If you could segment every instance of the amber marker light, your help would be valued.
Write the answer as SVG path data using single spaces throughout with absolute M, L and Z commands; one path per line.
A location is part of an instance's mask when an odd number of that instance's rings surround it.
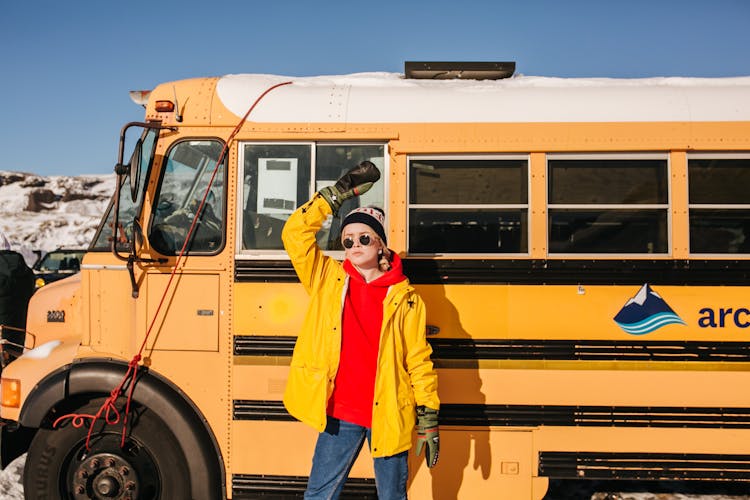
M 0 385 L 2 397 L 1 404 L 5 407 L 18 408 L 20 404 L 21 388 L 21 381 L 17 379 L 10 379 L 2 378 L 0 381 Z
M 168 100 L 158 100 L 155 104 L 155 110 L 158 112 L 172 112 L 175 110 L 175 106 L 173 102 Z

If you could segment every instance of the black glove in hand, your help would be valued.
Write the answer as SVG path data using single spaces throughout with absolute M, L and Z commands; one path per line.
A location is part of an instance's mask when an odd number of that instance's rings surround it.
M 427 467 L 431 468 L 435 466 L 438 460 L 439 452 L 438 410 L 423 406 L 417 406 L 417 439 L 416 454 L 420 455 L 423 447 L 425 447 L 425 458 Z
M 339 209 L 344 201 L 353 197 L 366 193 L 380 177 L 380 173 L 376 166 L 370 161 L 364 161 L 347 172 L 338 180 L 334 186 L 329 186 L 322 189 L 319 192 L 322 197 L 326 199 L 332 210 L 334 215 L 337 215 Z

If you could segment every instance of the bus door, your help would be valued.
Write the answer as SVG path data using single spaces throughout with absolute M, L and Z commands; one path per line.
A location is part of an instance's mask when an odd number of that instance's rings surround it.
M 226 171 L 225 162 L 216 166 L 224 145 L 218 139 L 182 140 L 171 146 L 164 159 L 155 190 L 150 215 L 143 219 L 148 220 L 146 248 L 150 248 L 153 262 L 148 266 L 145 276 L 147 332 L 149 337 L 145 347 L 149 350 L 172 351 L 198 351 L 219 352 L 220 311 L 222 307 L 221 290 L 222 275 L 228 268 L 220 254 L 225 244 Z

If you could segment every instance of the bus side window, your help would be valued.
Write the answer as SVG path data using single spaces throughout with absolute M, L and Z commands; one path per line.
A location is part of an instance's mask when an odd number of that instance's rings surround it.
M 664 254 L 668 252 L 668 184 L 666 155 L 624 155 L 617 157 L 606 157 L 594 155 L 556 155 L 548 158 L 548 232 L 550 253 L 581 253 L 602 254 L 607 253 Z
M 311 164 L 311 146 L 307 144 L 246 144 L 242 147 L 243 181 L 242 250 L 283 250 L 281 232 L 285 222 L 297 206 L 308 199 Z
M 261 144 L 248 143 L 242 146 L 243 208 L 241 234 L 241 251 L 264 250 L 283 250 L 281 235 L 284 223 L 296 208 L 307 201 L 314 192 L 333 184 L 348 170 L 363 160 L 370 160 L 383 171 L 385 146 L 381 144 Z M 329 217 L 317 235 L 318 243 L 323 250 L 343 250 L 339 240 L 340 223 L 344 215 L 361 204 L 384 207 L 384 182 L 379 182 L 363 196 L 346 201 L 340 209 L 338 218 Z M 314 183 L 310 178 L 314 170 L 315 174 Z M 312 147 L 316 147 L 314 157 Z
M 688 156 L 689 210 L 690 252 L 709 254 L 750 254 L 750 204 L 747 199 L 750 188 L 750 156 L 742 155 L 735 157 L 715 155 L 696 154 Z
M 376 206 L 380 208 L 384 208 L 385 148 L 383 144 L 316 144 L 316 173 L 314 190 L 318 191 L 324 187 L 334 184 L 347 171 L 364 160 L 370 161 L 378 167 L 381 173 L 381 181 L 375 183 L 371 189 L 361 196 L 345 201 L 340 208 L 338 217 L 329 217 L 317 235 L 318 244 L 322 249 L 334 251 L 338 250 L 344 251 L 340 241 L 340 226 L 343 219 L 350 211 L 360 206 Z
M 414 254 L 468 253 L 473 254 L 523 254 L 528 252 L 528 157 L 444 157 L 438 158 L 412 157 L 409 164 L 408 252 Z

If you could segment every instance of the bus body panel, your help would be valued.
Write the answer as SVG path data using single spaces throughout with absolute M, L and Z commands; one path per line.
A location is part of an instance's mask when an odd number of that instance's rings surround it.
M 302 492 L 317 434 L 286 414 L 282 398 L 294 342 L 309 301 L 282 249 L 247 248 L 242 225 L 250 223 L 248 190 L 257 171 L 250 152 L 266 147 L 268 164 L 282 159 L 307 175 L 294 195 L 298 204 L 328 181 L 323 156 L 348 148 L 381 147 L 389 247 L 403 256 L 406 273 L 425 301 L 441 402 L 441 457 L 432 471 L 410 450 L 410 496 L 482 498 L 491 490 L 503 498 L 542 498 L 550 478 L 596 478 L 595 461 L 615 477 L 632 478 L 623 463 L 671 464 L 707 481 L 730 471 L 734 480 L 750 482 L 750 475 L 732 470 L 750 450 L 746 447 L 750 401 L 738 388 L 750 383 L 748 275 L 747 253 L 704 253 L 691 251 L 691 162 L 698 154 L 745 161 L 750 149 L 750 78 L 612 81 L 518 78 L 503 82 L 416 82 L 375 73 L 348 77 L 295 78 L 236 75 L 165 83 L 152 90 L 145 117 L 173 128 L 161 130 L 138 216 L 145 235 L 136 255 L 161 262 L 135 262 L 136 297 L 124 262 L 103 250 L 86 253 L 77 292 L 71 281 L 45 287 L 29 308 L 29 323 L 48 341 L 69 333 L 80 346 L 46 362 L 20 357 L 2 375 L 22 380 L 21 406 L 34 383 L 74 359 L 105 355 L 127 362 L 144 345 L 142 364 L 159 373 L 197 408 L 222 457 L 228 497 L 250 497 L 266 488 Z M 664 252 L 555 252 L 550 241 L 553 210 L 572 210 L 553 206 L 551 186 L 554 160 L 610 160 L 655 160 L 664 165 L 666 198 L 645 208 L 664 213 Z M 509 253 L 413 252 L 413 211 L 420 210 L 413 172 L 415 163 L 512 159 L 525 165 L 525 210 L 524 249 Z M 237 135 L 229 145 L 224 176 L 219 179 L 223 233 L 219 246 L 183 257 L 172 277 L 179 252 L 163 253 L 149 234 L 162 208 L 165 177 L 190 162 L 193 153 L 224 145 L 237 125 Z M 371 459 L 365 450 L 355 464 L 348 488 L 365 496 L 374 491 Z M 644 295 L 659 301 L 658 320 L 631 321 L 625 312 Z M 269 233 L 283 223 L 283 199 L 268 200 L 275 226 L 253 228 Z M 158 100 L 176 100 L 181 122 L 173 112 L 155 111 Z M 71 320 L 63 325 L 48 322 L 47 311 L 62 309 Z M 260 99 L 246 121 L 240 120 L 266 89 L 289 80 Z M 21 410 L 2 406 L 2 419 L 16 420 Z M 730 211 L 748 208 L 737 202 L 718 207 Z M 648 478 L 648 472 L 634 467 L 636 479 Z M 472 186 L 469 178 L 456 181 L 453 187 Z M 309 155 L 291 158 L 293 149 Z M 187 144 L 184 156 L 174 153 Z

